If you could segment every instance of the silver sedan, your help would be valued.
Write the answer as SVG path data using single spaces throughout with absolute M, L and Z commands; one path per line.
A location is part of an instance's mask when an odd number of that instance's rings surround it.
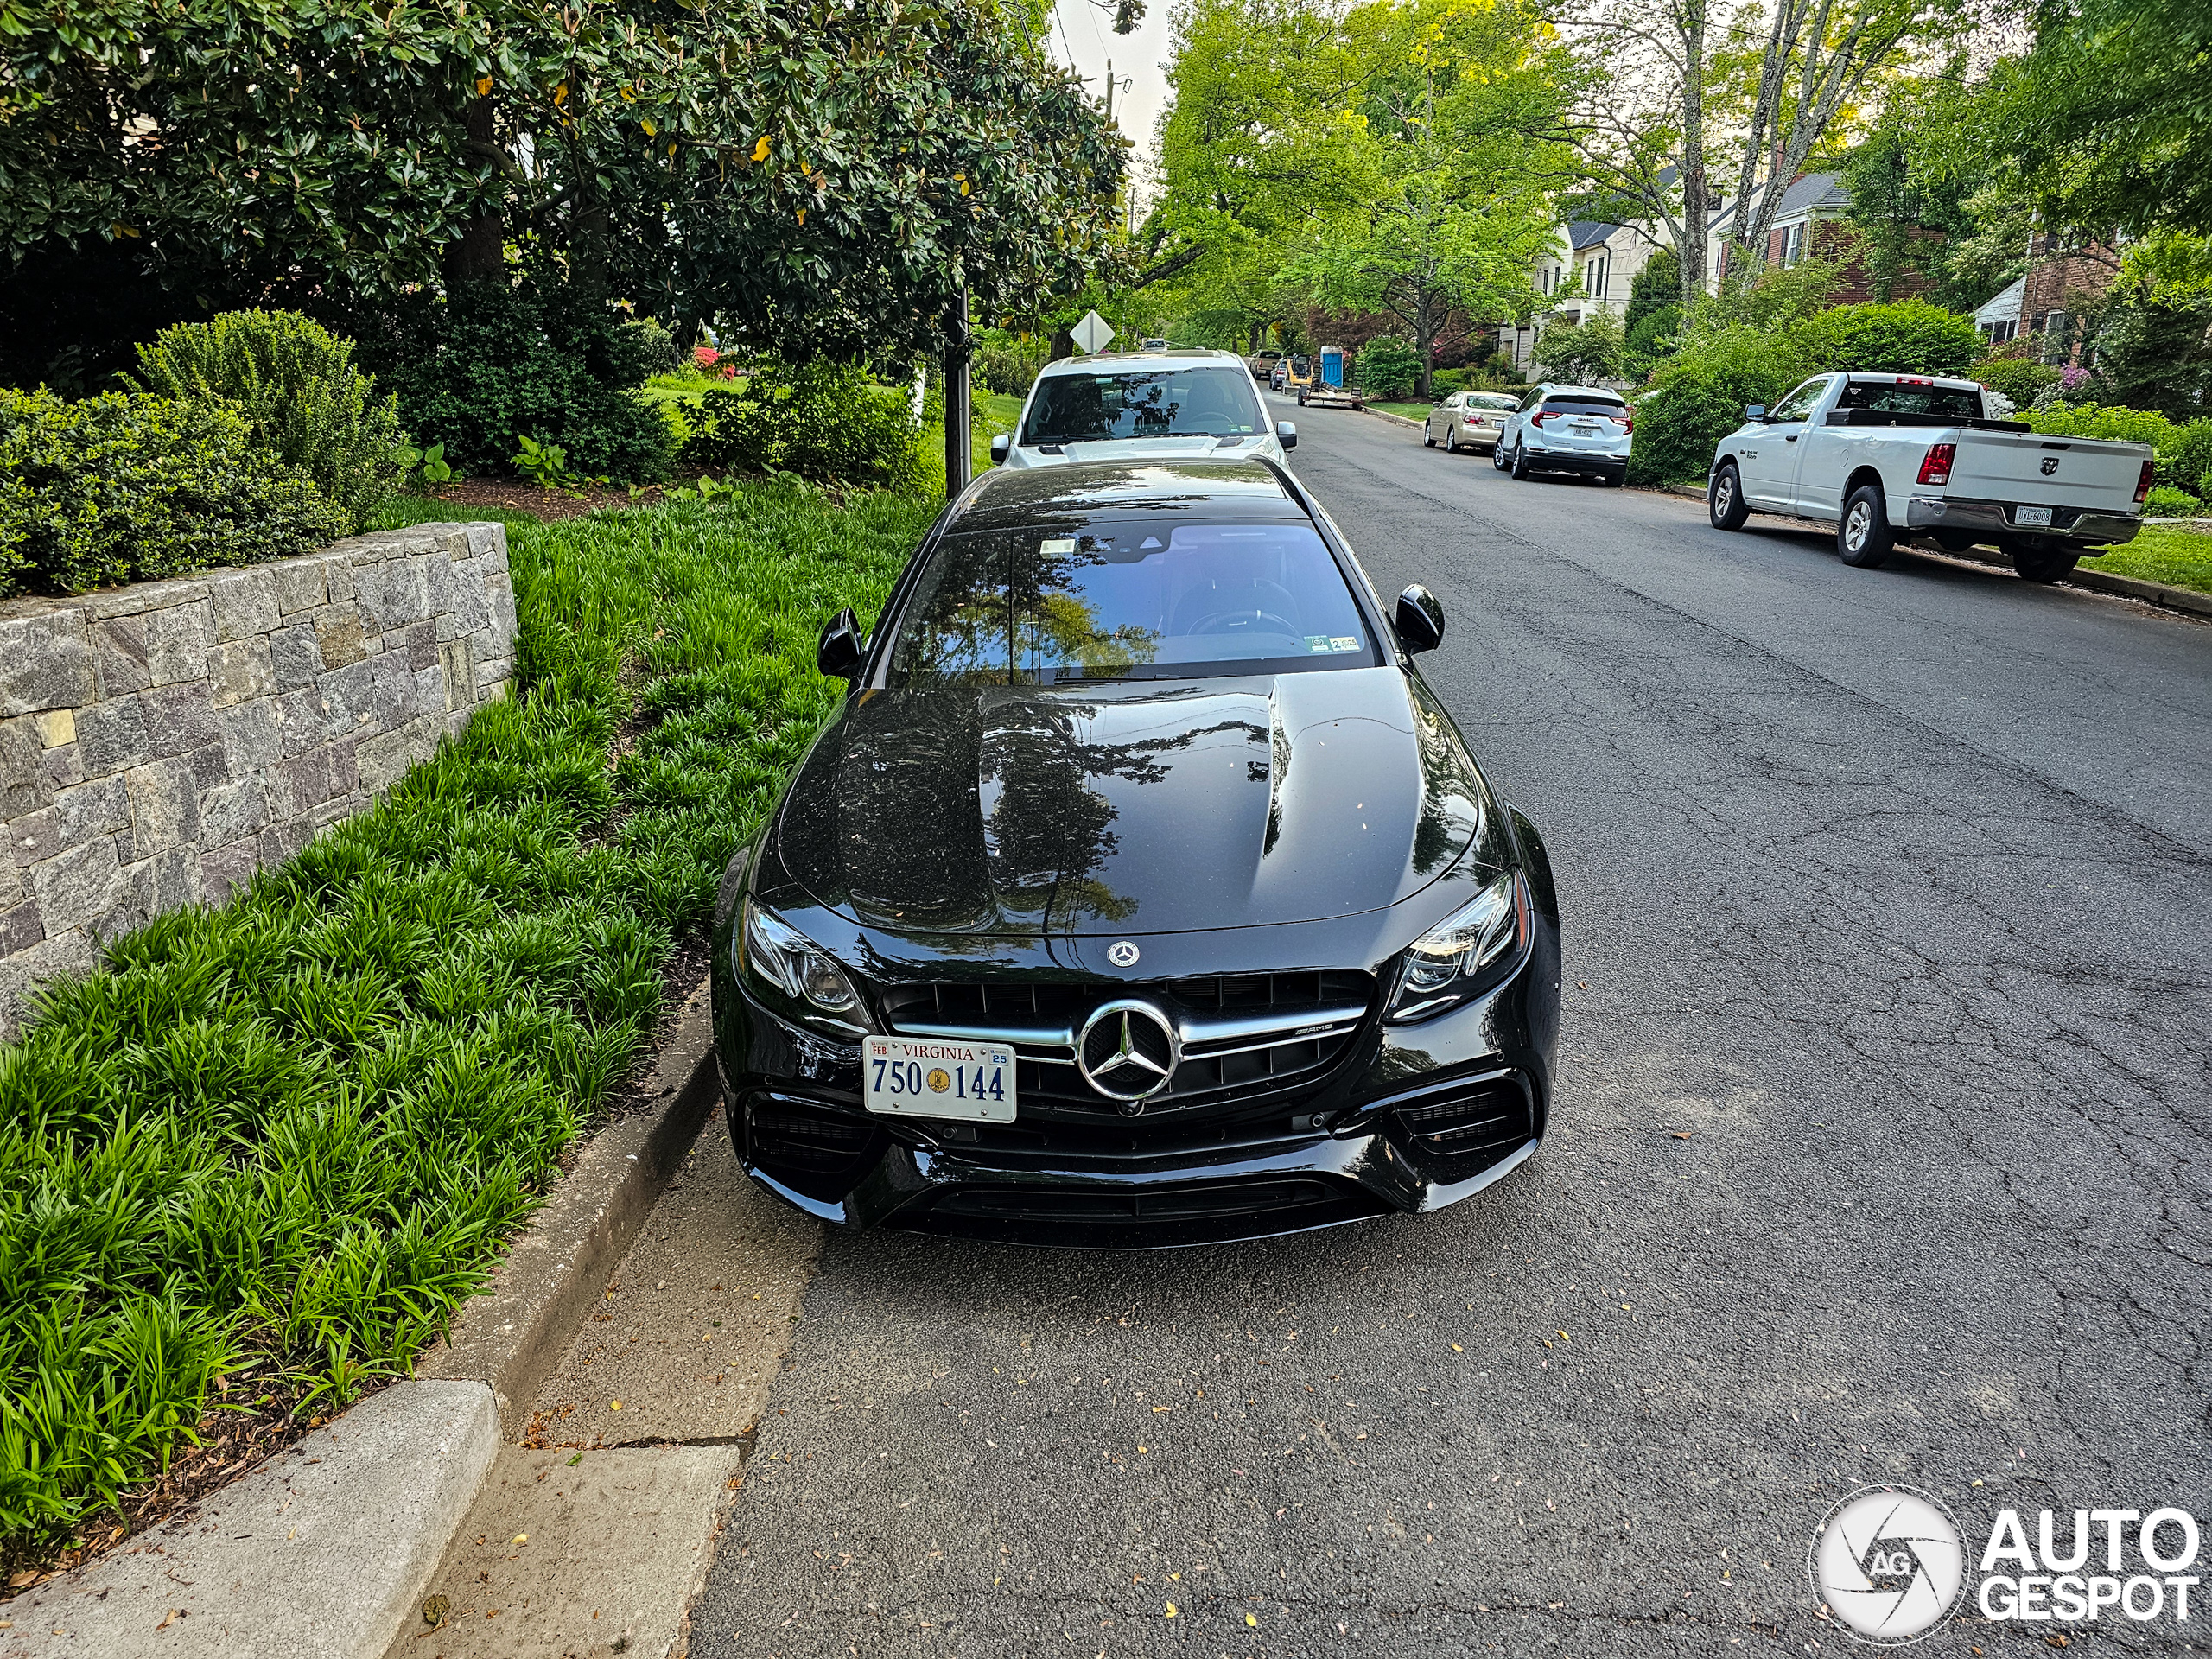
M 1468 448 L 1484 454 L 1493 451 L 1505 421 L 1518 407 L 1519 400 L 1510 395 L 1468 391 L 1452 393 L 1433 409 L 1424 425 L 1424 442 L 1433 447 L 1440 442 L 1449 452 Z

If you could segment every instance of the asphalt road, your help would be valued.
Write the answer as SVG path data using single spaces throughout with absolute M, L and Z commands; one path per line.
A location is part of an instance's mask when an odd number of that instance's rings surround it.
M 1507 477 L 1373 417 L 1312 410 L 1294 459 L 1386 593 L 1425 581 L 1451 619 L 1427 671 L 1503 791 L 1546 829 L 1565 905 L 1567 1001 L 1553 1135 L 1537 1160 L 1448 1212 L 1249 1247 L 1124 1256 L 1025 1253 L 892 1235 L 830 1236 L 692 1636 L 696 1655 L 1726 1654 L 1848 1649 L 1808 1594 L 1807 1549 L 1830 1504 L 1860 1484 L 1904 1480 L 1944 1497 L 1978 1542 L 1999 1506 L 2212 1509 L 2204 1357 L 2212 1013 L 2212 626 L 1904 556 L 1884 572 L 1851 571 L 1802 531 L 1712 531 L 1694 500 Z M 2045 1652 L 2044 1631 L 1967 1624 L 1935 1635 L 1920 1652 Z M 2098 1637 L 2163 1651 L 2206 1630 L 2202 1620 Z

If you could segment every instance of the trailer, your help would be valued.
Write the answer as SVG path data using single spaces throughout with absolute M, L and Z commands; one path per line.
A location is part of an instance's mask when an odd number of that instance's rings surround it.
M 1340 407 L 1357 410 L 1364 409 L 1364 398 L 1347 384 L 1346 365 L 1348 354 L 1339 346 L 1324 345 L 1314 353 L 1315 372 L 1310 383 L 1299 390 L 1298 401 L 1301 406 Z

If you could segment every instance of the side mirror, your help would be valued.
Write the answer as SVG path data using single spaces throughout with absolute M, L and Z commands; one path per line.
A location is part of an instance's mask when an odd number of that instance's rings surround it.
M 823 676 L 849 680 L 861 671 L 866 652 L 855 613 L 849 608 L 840 612 L 823 626 L 817 645 L 817 668 Z
M 1767 410 L 1765 404 L 1751 404 L 1745 406 L 1743 416 L 1747 423 L 1764 423 L 1767 417 Z
M 991 460 L 994 465 L 1004 465 L 1010 449 L 1010 435 L 996 434 L 991 438 L 989 450 Z
M 1277 423 L 1277 435 L 1282 448 L 1287 451 L 1295 448 L 1298 441 L 1294 423 L 1284 421 Z
M 1423 585 L 1409 585 L 1396 601 L 1395 624 L 1398 635 L 1408 652 L 1415 654 L 1435 649 L 1442 640 L 1445 620 L 1441 605 Z

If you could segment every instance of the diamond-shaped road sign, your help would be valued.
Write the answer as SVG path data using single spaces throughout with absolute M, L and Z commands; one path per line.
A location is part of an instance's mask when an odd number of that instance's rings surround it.
M 1086 354 L 1096 354 L 1115 339 L 1116 330 L 1093 310 L 1087 311 L 1085 316 L 1071 330 L 1071 337 L 1080 350 Z

